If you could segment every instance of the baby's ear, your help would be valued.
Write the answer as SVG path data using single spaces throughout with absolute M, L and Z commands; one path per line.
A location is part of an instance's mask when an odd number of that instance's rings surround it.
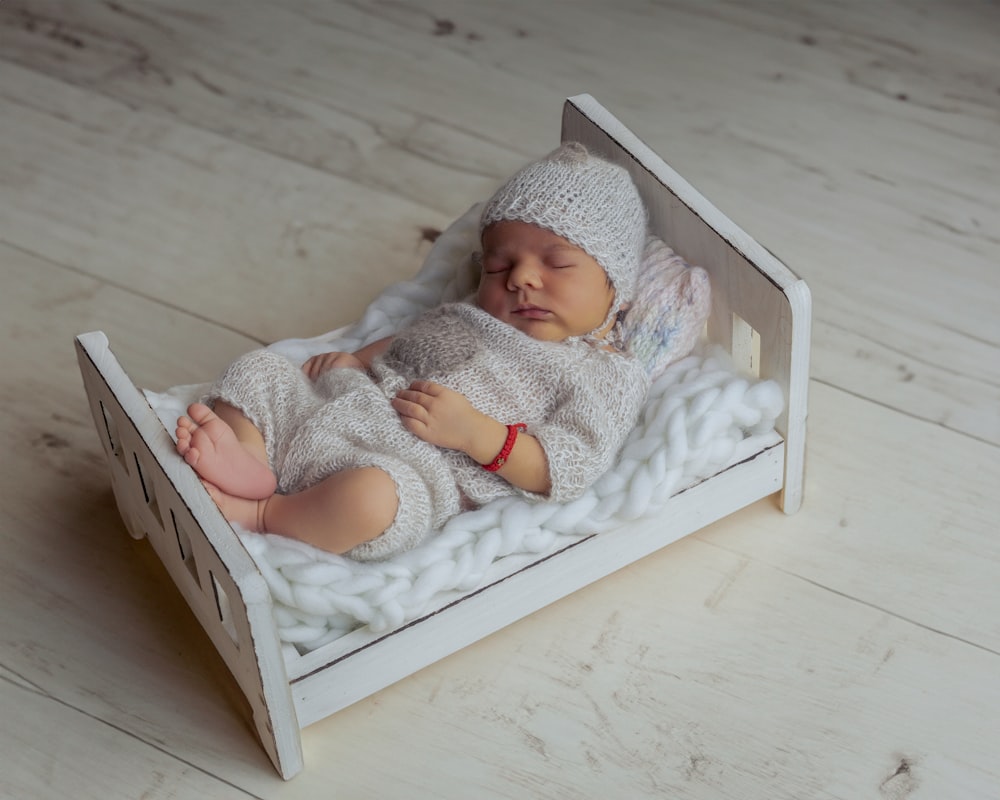
M 639 290 L 622 324 L 622 335 L 628 351 L 643 363 L 651 377 L 655 378 L 670 364 L 687 355 L 693 348 L 702 333 L 710 311 L 710 286 L 707 272 L 702 267 L 692 267 L 658 238 L 649 236 L 639 274 Z
M 469 275 L 476 285 L 479 285 L 483 270 L 483 255 L 482 251 L 473 251 L 470 256 L 468 263 L 469 271 Z

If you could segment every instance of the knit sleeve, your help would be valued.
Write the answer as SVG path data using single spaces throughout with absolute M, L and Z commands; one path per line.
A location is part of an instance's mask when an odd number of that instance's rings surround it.
M 538 439 L 547 457 L 551 486 L 549 500 L 565 503 L 578 497 L 613 465 L 615 457 L 636 422 L 649 388 L 649 379 L 641 366 L 633 359 L 605 353 L 595 353 L 595 358 L 582 362 L 568 379 L 553 413 L 543 424 L 532 427 L 529 432 Z

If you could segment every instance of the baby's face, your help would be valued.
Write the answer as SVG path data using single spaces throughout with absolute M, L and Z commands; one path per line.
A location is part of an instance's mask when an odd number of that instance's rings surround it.
M 476 303 L 491 315 L 540 340 L 557 341 L 590 333 L 605 321 L 615 294 L 602 267 L 583 250 L 550 231 L 523 222 L 505 221 L 488 226 L 482 237 L 483 256 L 482 271 Z

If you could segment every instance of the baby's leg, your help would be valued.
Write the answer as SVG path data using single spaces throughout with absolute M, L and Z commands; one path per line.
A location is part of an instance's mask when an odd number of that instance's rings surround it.
M 178 452 L 200 476 L 228 495 L 255 500 L 271 497 L 276 487 L 276 478 L 267 463 L 266 449 L 262 435 L 241 412 L 226 403 L 218 402 L 214 411 L 204 404 L 196 403 L 188 407 L 188 416 L 178 418 L 176 433 Z
M 303 541 L 330 552 L 343 553 L 382 534 L 393 522 L 397 513 L 398 501 L 395 484 L 387 473 L 375 467 L 364 467 L 335 473 L 314 486 L 297 493 L 286 495 L 276 494 L 264 499 L 246 499 L 229 495 L 211 486 L 207 487 L 226 518 L 248 529 L 280 534 Z

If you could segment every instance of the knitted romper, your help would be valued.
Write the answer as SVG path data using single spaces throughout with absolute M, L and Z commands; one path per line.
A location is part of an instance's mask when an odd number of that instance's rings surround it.
M 415 379 L 430 380 L 462 393 L 478 410 L 506 424 L 523 422 L 542 445 L 548 460 L 552 487 L 547 499 L 560 502 L 576 498 L 607 469 L 635 422 L 649 386 L 645 372 L 635 359 L 600 349 L 578 338 L 555 343 L 535 340 L 467 302 L 447 304 L 424 314 L 395 338 L 386 353 L 375 361 L 370 374 L 357 369 L 330 369 L 312 383 L 295 363 L 267 350 L 255 351 L 235 361 L 210 390 L 207 401 L 220 399 L 240 409 L 263 435 L 271 468 L 277 476 L 279 493 L 289 494 L 308 488 L 341 469 L 375 467 L 387 472 L 396 484 L 399 505 L 395 520 L 384 533 L 346 553 L 357 560 L 379 560 L 412 547 L 458 512 L 503 496 L 518 495 L 540 499 L 485 470 L 466 454 L 428 444 L 405 429 L 389 401 Z

